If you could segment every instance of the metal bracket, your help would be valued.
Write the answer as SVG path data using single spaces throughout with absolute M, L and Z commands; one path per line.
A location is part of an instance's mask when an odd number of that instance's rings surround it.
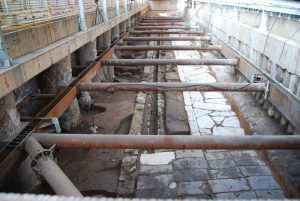
M 56 117 L 52 117 L 51 120 L 55 127 L 56 131 L 56 133 L 61 133 L 61 129 L 58 118 Z
M 265 101 L 267 98 L 269 93 L 270 85 L 270 81 L 267 79 L 261 74 L 254 74 L 252 77 L 251 82 L 254 83 L 263 83 L 264 81 L 265 85 L 264 98 Z
M 45 149 L 41 150 L 32 158 L 31 165 L 32 170 L 38 175 L 41 175 L 39 168 L 37 166 L 37 160 L 41 159 L 39 158 L 45 158 L 46 160 L 46 157 L 51 157 L 49 158 L 53 159 L 53 151 L 56 145 L 54 145 L 49 149 Z

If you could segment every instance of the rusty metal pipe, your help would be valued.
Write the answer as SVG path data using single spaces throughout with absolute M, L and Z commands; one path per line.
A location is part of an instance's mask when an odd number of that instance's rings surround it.
M 238 61 L 237 59 L 105 59 L 101 61 L 106 65 L 119 66 L 127 66 L 148 65 L 237 65 Z
M 155 29 L 190 29 L 189 27 L 183 26 L 138 26 L 133 29 L 140 30 Z
M 179 135 L 122 135 L 100 134 L 56 134 L 34 133 L 32 136 L 38 141 L 45 146 L 51 146 L 55 144 L 59 147 L 82 148 L 92 148 L 115 149 L 183 149 L 181 150 L 190 149 L 215 149 L 238 150 L 242 150 L 246 149 L 253 150 L 282 149 L 300 149 L 300 136 L 274 135 L 270 136 L 266 135 L 242 136 L 235 136 L 233 132 L 231 136 L 201 136 Z
M 148 31 L 132 31 L 129 33 L 136 34 L 189 34 L 198 35 L 202 35 L 205 33 L 202 29 L 202 31 L 196 31 L 186 30 L 188 31 L 182 30 L 177 30 L 173 31 L 165 30 L 150 30 Z
M 188 45 L 182 46 L 178 45 L 180 46 L 173 45 L 175 46 L 169 45 L 139 45 L 135 46 L 117 46 L 113 49 L 116 51 L 139 51 L 158 50 L 221 50 L 223 46 L 219 45 L 215 45 L 199 46 L 193 46 L 195 45 L 187 46 Z
M 184 21 L 182 20 L 144 20 L 140 21 L 140 23 L 184 23 Z
M 126 41 L 209 41 L 211 40 L 211 36 L 199 36 L 197 37 L 127 37 L 122 40 Z
M 179 83 L 138 83 L 133 83 L 127 82 L 129 83 L 89 83 L 79 84 L 78 89 L 81 91 L 106 91 L 110 92 L 121 91 L 153 91 L 157 92 L 176 91 L 202 91 L 209 92 L 213 91 L 240 92 L 263 92 L 265 89 L 265 83 Z
M 29 156 L 33 161 L 33 163 L 32 163 L 44 177 L 56 194 L 61 195 L 82 197 L 82 194 L 80 192 L 69 179 L 53 160 L 51 156 L 47 154 L 52 152 L 48 151 L 50 150 L 45 150 L 35 138 L 31 137 L 29 137 L 25 143 L 25 149 Z
M 149 20 L 147 19 L 152 20 L 183 20 L 183 18 L 181 17 L 146 17 L 141 20 Z
M 181 22 L 177 22 L 171 23 L 173 22 L 166 23 L 168 22 L 164 22 L 162 23 L 139 23 L 138 26 L 186 26 L 186 24 Z

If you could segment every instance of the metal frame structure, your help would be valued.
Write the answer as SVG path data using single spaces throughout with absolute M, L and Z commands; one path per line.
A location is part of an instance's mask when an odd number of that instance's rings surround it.
M 129 33 L 148 33 L 140 31 L 138 32 L 132 30 L 138 30 L 151 29 L 148 34 L 159 33 L 153 29 L 178 29 L 178 26 L 164 26 L 163 28 L 156 26 L 136 26 L 137 24 L 112 44 L 112 47 L 103 52 L 99 58 L 93 63 L 83 70 L 73 82 L 54 97 L 48 105 L 40 112 L 31 121 L 13 141 L 0 152 L 0 169 L 1 167 L 0 179 L 12 168 L 23 153 L 22 147 L 25 143 L 25 149 L 33 160 L 33 165 L 38 166 L 38 170 L 46 179 L 53 188 L 57 194 L 81 196 L 80 193 L 53 161 L 51 157 L 51 150 L 45 150 L 39 143 L 39 142 L 46 146 L 53 146 L 55 143 L 58 147 L 87 148 L 106 148 L 123 149 L 127 148 L 134 149 L 300 149 L 300 136 L 294 136 L 228 136 L 147 136 L 113 135 L 55 134 L 36 133 L 43 118 L 60 117 L 69 106 L 75 98 L 77 93 L 82 90 L 93 91 L 184 91 L 246 91 L 250 92 L 257 91 L 265 91 L 266 87 L 264 83 L 211 83 L 209 84 L 193 83 L 100 83 L 88 84 L 100 69 L 102 65 L 122 66 L 147 65 L 167 65 L 171 64 L 176 65 L 235 65 L 239 69 L 243 63 L 237 59 L 196 59 L 192 60 L 178 59 L 111 59 L 115 50 L 118 51 L 130 50 L 129 46 L 121 47 L 116 45 L 128 40 Z M 160 50 L 164 48 L 167 50 L 190 50 L 190 48 L 178 46 L 172 47 L 148 47 L 144 47 L 131 48 L 131 50 Z M 147 22 L 158 21 L 162 22 L 169 21 L 175 22 L 183 20 L 181 18 L 173 17 L 147 17 L 141 22 Z M 208 50 L 219 50 L 221 46 L 198 46 L 193 49 Z M 181 27 L 190 31 L 180 31 L 176 34 L 190 33 L 191 31 L 186 27 Z M 45 98 L 53 97 L 53 95 L 41 95 L 40 98 Z M 196 37 L 185 37 L 186 40 L 193 41 Z M 194 30 L 193 34 L 201 34 L 204 32 Z M 164 34 L 171 34 L 171 32 L 159 30 Z M 235 58 L 235 55 L 231 54 L 231 58 Z M 168 39 L 165 37 L 166 40 L 174 40 L 174 38 Z M 130 37 L 136 39 L 139 37 Z M 144 41 L 147 38 L 142 37 Z M 215 47 L 210 49 L 207 47 Z

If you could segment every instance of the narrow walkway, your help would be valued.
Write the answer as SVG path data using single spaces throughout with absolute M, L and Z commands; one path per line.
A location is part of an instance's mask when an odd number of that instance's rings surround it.
M 136 197 L 147 198 L 188 198 L 192 197 L 196 198 L 247 199 L 281 199 L 285 197 L 281 188 L 274 178 L 271 171 L 268 167 L 257 155 L 255 151 L 236 151 L 214 150 L 199 150 L 195 151 L 160 151 L 150 154 L 142 154 L 140 158 L 140 163 L 138 180 L 137 185 Z M 221 92 L 184 92 L 185 107 L 188 115 L 191 135 L 245 135 L 244 131 L 235 113 Z M 216 81 L 207 66 L 178 66 L 178 72 L 182 82 L 194 82 L 211 83 Z M 174 51 L 176 59 L 201 58 L 201 55 L 196 51 Z M 177 42 L 172 42 L 173 45 L 190 45 L 190 42 Z

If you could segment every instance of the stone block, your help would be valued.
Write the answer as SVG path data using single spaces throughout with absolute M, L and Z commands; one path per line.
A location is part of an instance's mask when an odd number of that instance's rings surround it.
M 283 191 L 281 190 L 259 190 L 255 191 L 258 198 L 259 199 L 284 199 L 286 198 Z
M 148 166 L 142 165 L 139 169 L 139 173 L 140 175 L 153 174 L 171 173 L 172 173 L 173 169 L 172 165 L 150 165 L 152 166 L 146 165 Z
M 138 178 L 137 187 L 137 190 L 146 189 L 167 189 L 169 185 L 173 180 L 173 175 L 171 174 L 164 174 L 162 175 L 139 176 Z
M 244 191 L 242 192 L 236 192 L 232 193 L 234 192 L 226 193 L 220 193 L 216 194 L 216 198 L 219 199 L 247 199 L 245 200 L 252 199 L 257 199 L 257 197 L 254 191 Z
M 208 186 L 207 182 L 203 181 L 196 181 L 192 182 L 184 182 L 178 183 L 177 192 L 178 196 L 196 195 L 209 194 L 211 193 L 211 191 Z
M 187 169 L 185 170 L 175 170 L 174 177 L 175 181 L 178 182 L 184 182 L 197 181 L 201 181 L 211 179 L 210 175 L 208 174 L 208 170 L 206 169 Z
M 213 180 L 209 180 L 208 183 L 213 192 L 213 193 L 232 192 L 239 191 L 243 191 L 250 190 L 250 188 L 247 183 L 247 180 L 243 178 L 238 178 L 240 179 L 223 179 Z
M 175 152 L 176 154 L 176 159 L 183 158 L 204 158 L 204 154 L 202 150 L 180 150 Z
M 280 189 L 280 187 L 279 185 L 276 181 L 273 176 L 252 176 L 254 177 L 249 177 L 248 180 L 250 185 L 253 190 L 273 190 Z
M 141 165 L 166 165 L 170 163 L 171 161 L 175 159 L 175 153 L 173 152 L 159 152 L 161 153 L 145 154 L 141 154 L 140 161 Z
M 261 176 L 272 175 L 272 173 L 268 166 L 244 166 L 240 167 L 240 168 L 244 176 Z
M 232 158 L 232 156 L 230 152 L 229 151 L 227 152 L 205 152 L 206 159 L 209 160 L 214 160 L 221 159 Z
M 208 168 L 208 166 L 207 161 L 203 158 L 182 158 L 174 161 L 173 163 L 175 170 L 179 170 L 184 169 L 182 170 L 189 169 L 204 168 Z
M 241 166 L 248 166 L 259 165 L 258 161 L 254 158 L 234 158 L 234 160 L 236 164 L 236 165 Z
M 236 166 L 233 160 L 234 159 L 220 159 L 218 160 L 208 160 L 209 167 L 213 169 L 222 169 L 231 168 Z
M 243 176 L 238 168 L 234 167 L 226 169 L 210 170 L 209 169 L 209 173 L 212 179 L 232 179 L 239 178 L 243 177 Z

